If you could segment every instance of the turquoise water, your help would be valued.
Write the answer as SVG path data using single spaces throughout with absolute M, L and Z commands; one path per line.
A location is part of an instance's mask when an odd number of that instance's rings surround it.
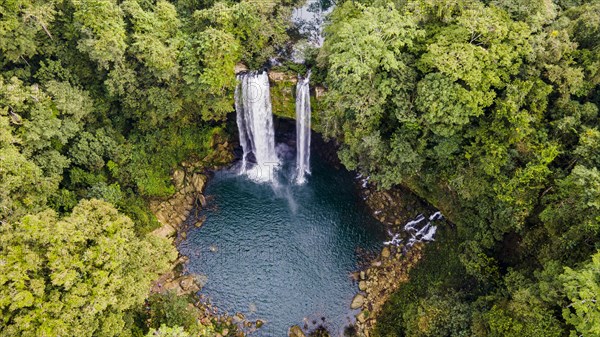
M 315 155 L 311 158 L 312 174 L 303 186 L 292 184 L 293 156 L 287 148 L 280 146 L 280 157 L 290 164 L 279 169 L 276 183 L 257 183 L 238 173 L 235 169 L 219 171 L 209 183 L 205 192 L 210 199 L 208 210 L 203 213 L 207 218 L 202 228 L 193 228 L 179 246 L 181 253 L 190 257 L 187 268 L 190 272 L 208 276 L 201 293 L 222 311 L 231 314 L 241 312 L 250 320 L 262 319 L 267 323 L 252 336 L 287 336 L 287 329 L 295 324 L 311 329 L 324 324 L 336 337 L 353 319 L 354 314 L 349 307 L 352 299 L 359 289 L 350 274 L 357 270 L 363 255 L 362 251 L 371 252 L 379 251 L 386 236 L 381 225 L 368 214 L 357 195 L 352 175 L 348 172 L 336 170 L 323 162 Z

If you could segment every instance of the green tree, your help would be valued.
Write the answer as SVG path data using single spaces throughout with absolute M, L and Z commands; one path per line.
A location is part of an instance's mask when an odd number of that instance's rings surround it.
M 9 115 L 8 108 L 0 109 L 0 221 L 5 221 L 17 219 L 25 213 L 29 211 L 34 211 L 38 210 L 44 206 L 49 195 L 53 193 L 58 187 L 58 180 L 44 176 L 42 169 L 38 166 L 21 152 L 18 147 L 20 139 L 13 134 L 10 125 L 10 119 L 14 120 Z
M 134 54 L 157 78 L 167 80 L 178 75 L 179 66 L 178 59 L 182 43 L 181 23 L 177 15 L 175 6 L 166 1 L 158 1 L 154 6 L 153 11 L 144 11 L 138 2 L 134 0 L 126 1 L 121 5 L 130 16 L 133 23 L 133 42 L 130 46 Z
M 4 1 L 0 7 L 0 65 L 9 62 L 18 62 L 36 55 L 40 44 L 38 41 L 42 35 L 44 39 L 52 39 L 52 24 L 56 14 L 55 1 L 37 0 L 18 0 L 14 1 Z
M 69 216 L 60 218 L 51 210 L 23 217 L 20 222 L 6 223 L 0 227 L 0 248 L 3 258 L 0 267 L 0 310 L 2 317 L 1 329 L 8 336 L 68 335 L 73 336 L 115 336 L 122 333 L 124 326 L 123 316 L 125 311 L 139 305 L 143 302 L 152 280 L 167 269 L 170 261 L 176 257 L 176 252 L 169 242 L 150 236 L 140 239 L 134 234 L 132 220 L 120 214 L 108 203 L 97 200 L 82 200 Z
M 154 294 L 149 297 L 147 301 L 148 308 L 147 315 L 148 327 L 158 329 L 165 325 L 168 326 L 179 326 L 184 328 L 187 332 L 194 333 L 198 333 L 200 328 L 197 317 L 198 313 L 196 307 L 190 307 L 188 298 L 179 296 L 173 292 L 169 292 L 165 294 Z
M 75 9 L 74 16 L 74 21 L 80 32 L 82 37 L 78 42 L 78 47 L 80 51 L 88 54 L 91 59 L 97 62 L 100 67 L 107 68 L 111 65 L 117 62 L 121 62 L 127 46 L 126 37 L 126 29 L 123 17 L 123 12 L 116 0 L 73 0 L 72 3 Z
M 563 318 L 576 329 L 571 331 L 571 336 L 593 336 L 600 335 L 600 251 L 592 256 L 592 260 L 578 269 L 565 268 L 565 272 L 561 275 L 566 295 L 570 302 L 563 311 Z
M 184 328 L 176 326 L 174 327 L 169 327 L 165 325 L 160 325 L 162 326 L 158 329 L 151 329 L 146 336 L 147 337 L 190 337 L 190 334 L 185 331 Z

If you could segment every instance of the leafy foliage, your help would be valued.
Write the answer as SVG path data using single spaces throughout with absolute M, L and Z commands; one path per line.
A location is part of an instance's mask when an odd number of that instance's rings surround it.
M 420 275 L 417 268 L 409 284 L 392 299 L 379 321 L 378 335 L 468 336 L 563 336 L 571 323 L 580 335 L 593 335 L 589 327 L 578 323 L 574 308 L 561 317 L 567 297 L 573 299 L 573 276 L 569 287 L 561 282 L 561 266 L 573 267 L 586 260 L 600 248 L 598 237 L 598 151 L 599 55 L 598 1 L 565 2 L 539 1 L 436 1 L 420 0 L 390 1 L 343 1 L 332 13 L 319 59 L 320 67 L 327 71 L 325 107 L 322 118 L 326 135 L 341 140 L 340 160 L 349 168 L 357 169 L 385 188 L 398 184 L 408 186 L 440 209 L 457 227 L 457 245 L 447 253 L 465 269 L 451 289 L 432 269 L 430 278 Z M 599 320 L 587 315 L 586 325 L 599 326 Z M 430 289 L 427 293 L 415 288 L 414 284 Z M 466 290 L 460 284 L 474 284 Z
M 0 331 L 8 336 L 108 336 L 147 333 L 146 321 L 131 322 L 131 313 L 140 307 L 148 292 L 150 281 L 165 269 L 174 252 L 173 247 L 146 234 L 159 225 L 149 208 L 149 200 L 170 197 L 175 191 L 170 174 L 183 161 L 217 157 L 212 152 L 215 138 L 225 139 L 223 121 L 233 109 L 234 65 L 241 61 L 259 68 L 287 41 L 288 18 L 295 1 L 247 1 L 235 2 L 143 0 L 67 0 L 63 1 L 11 0 L 0 4 L 0 208 Z M 156 325 L 150 335 L 212 335 L 211 328 L 167 320 L 165 327 Z
M 170 260 L 175 258 L 176 252 L 167 241 L 152 237 L 144 239 L 136 237 L 131 220 L 121 214 L 109 204 L 96 200 L 83 200 L 73 210 L 71 215 L 60 219 L 53 211 L 49 210 L 33 215 L 28 215 L 16 224 L 5 224 L 1 227 L 0 238 L 3 260 L 0 280 L 2 323 L 4 333 L 10 336 L 67 335 L 90 336 L 97 334 L 116 336 L 123 330 L 124 322 L 122 317 L 124 311 L 142 303 L 146 291 L 157 274 L 168 268 Z

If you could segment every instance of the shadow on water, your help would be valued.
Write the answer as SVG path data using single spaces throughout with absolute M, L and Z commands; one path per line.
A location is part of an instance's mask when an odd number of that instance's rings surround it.
M 188 271 L 207 276 L 207 282 L 201 292 L 223 311 L 232 314 L 242 312 L 248 320 L 262 319 L 266 324 L 253 335 L 258 336 L 286 336 L 288 328 L 294 324 L 312 329 L 322 324 L 331 331 L 333 336 L 341 335 L 344 327 L 353 321 L 354 312 L 349 309 L 351 300 L 358 290 L 351 276 L 361 262 L 360 252 L 374 252 L 380 250 L 386 237 L 381 225 L 370 216 L 358 198 L 351 173 L 341 170 L 336 170 L 314 155 L 312 159 L 312 174 L 302 186 L 291 182 L 294 169 L 294 160 L 285 159 L 292 153 L 284 146 L 279 151 L 285 165 L 277 170 L 277 183 L 257 183 L 233 170 L 218 171 L 207 186 L 206 194 L 212 197 L 210 210 L 201 212 L 207 219 L 202 227 L 191 229 L 179 247 L 182 254 L 189 256 Z

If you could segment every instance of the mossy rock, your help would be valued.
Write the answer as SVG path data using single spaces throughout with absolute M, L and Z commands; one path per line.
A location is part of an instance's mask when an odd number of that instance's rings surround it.
M 289 80 L 284 80 L 282 81 L 271 81 L 270 86 L 270 93 L 271 97 L 273 114 L 277 116 L 291 119 L 295 119 L 296 82 Z M 311 88 L 311 108 L 312 112 L 311 117 L 311 128 L 317 132 L 321 132 L 321 120 L 320 112 L 322 111 L 321 107 L 322 103 L 321 100 L 316 98 L 314 94 L 314 88 Z

